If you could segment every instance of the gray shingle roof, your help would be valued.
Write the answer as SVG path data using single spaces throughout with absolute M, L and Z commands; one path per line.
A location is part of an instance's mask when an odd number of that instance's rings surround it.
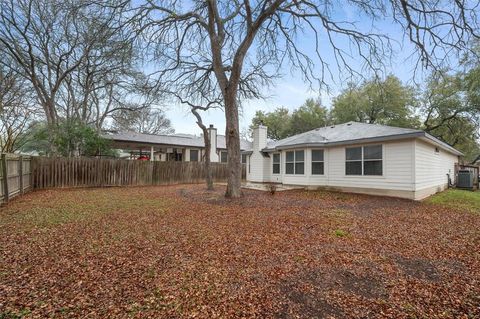
M 339 145 L 379 141 L 391 140 L 409 137 L 424 137 L 431 140 L 456 154 L 461 155 L 461 153 L 449 145 L 424 132 L 423 130 L 396 127 L 374 124 L 370 124 L 355 122 L 350 122 L 342 124 L 319 128 L 303 133 L 280 140 L 268 143 L 264 151 L 268 151 L 292 148 L 299 146 L 320 146 Z
M 121 142 L 126 142 L 150 144 L 180 146 L 191 147 L 204 147 L 204 141 L 202 136 L 198 136 L 186 134 L 157 135 L 132 132 L 126 132 L 111 132 L 102 134 L 103 137 L 110 140 Z M 217 135 L 217 148 L 222 149 L 226 149 L 226 140 L 224 135 Z M 241 149 L 243 150 L 251 148 L 251 142 L 241 139 Z

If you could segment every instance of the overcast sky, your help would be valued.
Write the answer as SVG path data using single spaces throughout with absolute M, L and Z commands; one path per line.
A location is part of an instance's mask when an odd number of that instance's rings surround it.
M 240 119 L 240 126 L 241 130 L 247 129 L 254 115 L 257 110 L 272 111 L 276 108 L 282 106 L 292 110 L 303 104 L 306 99 L 311 97 L 316 98 L 320 96 L 324 105 L 330 108 L 332 98 L 342 90 L 348 81 L 348 75 L 335 69 L 335 59 L 330 47 L 325 39 L 325 45 L 321 57 L 328 62 L 332 68 L 333 80 L 328 80 L 329 92 L 325 90 L 319 91 L 317 87 L 312 92 L 299 74 L 291 74 L 289 65 L 285 65 L 284 76 L 276 81 L 273 87 L 267 91 L 270 98 L 266 100 L 255 100 L 245 101 Z M 340 12 L 333 13 L 338 20 L 357 21 L 357 27 L 361 30 L 387 34 L 396 41 L 393 45 L 395 54 L 390 61 L 386 61 L 386 73 L 396 74 L 404 83 L 413 84 L 413 75 L 415 67 L 416 57 L 412 57 L 413 48 L 408 41 L 403 38 L 403 34 L 399 26 L 393 24 L 391 19 L 376 21 L 374 26 L 369 18 L 357 16 L 354 10 L 342 7 Z M 166 110 L 167 115 L 177 133 L 200 134 L 200 130 L 197 126 L 194 118 L 186 107 L 171 105 Z M 203 115 L 204 123 L 213 125 L 218 128 L 219 135 L 225 133 L 225 122 L 224 113 L 220 110 L 212 110 Z M 306 34 L 297 41 L 305 51 L 314 55 L 313 40 L 310 35 Z M 352 54 L 350 65 L 363 74 L 367 74 L 362 67 L 359 57 Z M 422 83 L 424 76 L 420 71 L 415 78 L 416 83 Z M 348 49 L 348 43 L 338 37 L 339 44 Z

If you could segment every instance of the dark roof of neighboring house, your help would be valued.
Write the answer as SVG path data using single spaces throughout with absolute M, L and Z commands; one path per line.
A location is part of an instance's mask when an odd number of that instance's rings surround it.
M 119 142 L 126 142 L 148 144 L 166 145 L 190 147 L 195 147 L 202 148 L 205 146 L 203 136 L 198 136 L 187 134 L 182 134 L 160 135 L 139 133 L 127 131 L 125 132 L 107 132 L 101 135 L 107 139 Z M 217 135 L 217 149 L 226 149 L 226 140 L 224 135 Z M 241 139 L 241 149 L 243 150 L 251 148 L 251 142 Z
M 401 139 L 411 137 L 423 137 L 457 155 L 464 155 L 446 143 L 421 130 L 415 129 L 403 128 L 374 124 L 361 123 L 357 122 L 347 122 L 347 123 L 319 128 L 303 133 L 273 142 L 268 143 L 264 151 L 270 151 L 282 149 L 294 148 L 300 146 L 306 147 L 342 145 Z

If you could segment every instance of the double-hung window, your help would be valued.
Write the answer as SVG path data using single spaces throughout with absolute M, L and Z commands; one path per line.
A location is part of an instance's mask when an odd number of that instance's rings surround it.
M 246 164 L 247 162 L 247 154 L 242 154 L 241 157 L 241 162 L 242 164 Z
M 279 153 L 275 153 L 274 155 L 273 153 L 272 162 L 273 163 L 272 172 L 274 174 L 280 174 L 280 155 Z
M 227 161 L 227 152 L 225 151 L 221 151 L 220 154 L 220 162 L 222 163 L 226 163 Z
M 381 176 L 383 174 L 382 145 L 376 145 L 372 146 L 363 146 L 363 156 L 364 160 L 363 165 L 363 175 L 377 175 Z
M 324 175 L 324 150 L 312 150 L 312 175 Z
M 383 174 L 383 150 L 382 145 L 370 145 L 372 146 L 354 147 L 346 148 L 346 162 L 345 171 L 346 175 L 382 176 Z
M 285 166 L 285 173 L 288 174 L 303 175 L 304 173 L 304 150 L 298 150 L 296 151 L 287 151 L 286 153 Z
M 190 161 L 194 162 L 198 162 L 199 160 L 199 151 L 197 150 L 190 150 Z

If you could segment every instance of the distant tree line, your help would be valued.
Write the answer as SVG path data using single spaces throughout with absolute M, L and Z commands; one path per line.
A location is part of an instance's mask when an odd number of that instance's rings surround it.
M 271 112 L 257 111 L 251 123 L 250 130 L 258 124 L 263 123 L 268 126 L 268 138 L 275 140 L 281 139 L 320 127 L 353 121 L 402 127 L 422 129 L 463 152 L 467 160 L 471 160 L 480 153 L 480 62 L 466 56 L 463 61 L 464 71 L 455 73 L 449 72 L 437 73 L 429 77 L 427 83 L 421 88 L 404 84 L 396 77 L 392 75 L 388 76 L 384 79 L 373 79 L 357 83 L 351 83 L 334 98 L 330 110 L 322 105 L 320 100 L 309 99 L 302 105 L 291 113 L 286 107 L 280 107 Z

